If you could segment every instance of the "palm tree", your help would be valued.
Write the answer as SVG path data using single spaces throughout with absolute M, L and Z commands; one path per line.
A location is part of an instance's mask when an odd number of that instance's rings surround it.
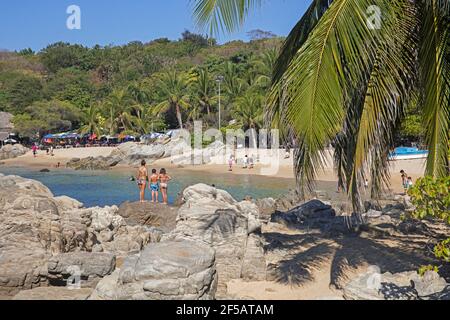
M 285 42 L 275 66 L 267 116 L 281 127 L 288 128 L 299 144 L 295 156 L 295 164 L 299 189 L 312 188 L 315 174 L 323 165 L 323 151 L 330 142 L 336 146 L 335 157 L 340 181 L 345 184 L 357 210 L 361 205 L 360 195 L 361 182 L 369 173 L 372 178 L 372 195 L 377 196 L 389 180 L 388 154 L 394 143 L 393 138 L 398 122 L 402 119 L 405 107 L 417 94 L 420 98 L 423 120 L 429 152 L 426 169 L 426 175 L 440 177 L 449 175 L 450 106 L 450 2 L 446 0 L 313 0 L 307 11 L 290 33 Z M 250 9 L 262 1 L 236 0 L 232 1 L 196 0 L 194 14 L 200 26 L 209 26 L 211 31 L 217 31 L 220 26 L 230 32 L 241 25 Z
M 238 71 L 236 65 L 230 62 L 226 62 L 223 67 L 222 71 L 224 78 L 224 83 L 227 96 L 228 96 L 229 102 L 233 102 L 238 96 L 240 96 L 243 91 L 243 81 L 239 77 Z
M 195 102 L 199 104 L 201 108 L 200 112 L 205 110 L 209 117 L 211 113 L 211 107 L 215 104 L 217 100 L 217 96 L 215 94 L 214 82 L 210 74 L 207 69 L 200 69 L 197 74 L 192 80 L 190 86 Z
M 136 111 L 136 116 L 132 116 L 132 122 L 135 129 L 139 134 L 147 134 L 151 132 L 159 131 L 165 128 L 165 124 L 161 117 L 161 113 L 157 112 L 158 111 L 155 106 L 139 105 L 135 105 L 134 107 Z
M 84 125 L 80 128 L 81 130 L 81 134 L 95 134 L 98 136 L 102 135 L 101 134 L 102 129 L 99 123 L 100 112 L 99 107 L 98 105 L 94 104 L 93 104 L 84 112 L 83 117 L 83 121 Z
M 119 129 L 125 130 L 131 128 L 131 112 L 132 102 L 128 94 L 128 91 L 124 89 L 114 89 L 111 93 L 107 98 L 105 102 L 104 106 L 106 110 L 107 118 L 107 125 L 109 130 L 109 134 L 113 135 L 121 130 Z
M 155 107 L 158 113 L 169 111 L 173 106 L 175 108 L 177 120 L 180 128 L 181 130 L 183 127 L 182 113 L 181 110 L 188 108 L 189 104 L 188 100 L 188 96 L 186 92 L 187 84 L 186 78 L 183 74 L 179 74 L 175 71 L 171 71 L 160 74 L 157 79 L 157 86 L 163 100 L 164 100 Z
M 257 129 L 261 127 L 263 122 L 263 111 L 264 109 L 263 104 L 264 98 L 262 95 L 255 93 L 247 92 L 244 96 L 238 97 L 233 105 L 232 111 L 232 115 L 237 122 L 241 124 L 244 130 L 251 129 Z

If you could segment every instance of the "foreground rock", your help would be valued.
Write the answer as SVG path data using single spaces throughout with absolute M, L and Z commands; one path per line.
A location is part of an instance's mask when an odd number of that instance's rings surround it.
M 134 203 L 126 202 L 119 207 L 118 214 L 124 218 L 128 225 L 138 225 L 154 227 L 164 232 L 169 232 L 175 228 L 178 208 L 160 204 L 146 203 L 132 202 Z
M 226 294 L 226 283 L 231 279 L 260 280 L 266 280 L 266 264 L 264 256 L 263 244 L 260 235 L 260 224 L 258 220 L 259 211 L 256 205 L 248 201 L 238 202 L 231 197 L 227 192 L 204 184 L 198 184 L 185 189 L 182 198 L 183 203 L 178 212 L 176 228 L 171 232 L 163 236 L 163 241 L 172 240 L 184 241 L 188 239 L 205 244 L 214 249 L 216 253 L 216 261 L 218 276 L 218 296 Z
M 94 289 L 86 288 L 74 289 L 70 289 L 66 287 L 39 287 L 29 290 L 25 290 L 20 292 L 12 298 L 15 300 L 48 300 L 52 301 L 63 300 L 87 300 L 92 293 Z
M 424 276 L 420 276 L 416 271 L 405 272 L 393 274 L 388 272 L 380 274 L 376 267 L 371 267 L 368 272 L 361 274 L 344 287 L 344 297 L 349 300 L 408 300 L 431 299 L 449 299 L 450 288 L 446 281 L 433 271 L 426 272 Z
M 95 300 L 99 299 L 116 300 L 209 300 L 214 298 L 217 284 L 214 250 L 207 246 L 196 242 L 186 240 L 182 242 L 172 241 L 150 244 L 139 254 L 130 256 L 126 258 L 120 271 L 118 270 L 113 274 L 101 280 L 91 298 Z
M 36 181 L 14 176 L 0 175 L 0 294 L 13 295 L 21 290 L 50 285 L 55 280 L 60 282 L 66 279 L 71 272 L 66 269 L 69 265 L 82 267 L 82 280 L 86 280 L 86 284 L 93 286 L 98 279 L 114 270 L 115 256 L 124 256 L 132 252 L 138 252 L 151 240 L 151 233 L 143 226 L 128 226 L 124 220 L 118 213 L 118 207 L 92 208 L 83 208 L 81 203 L 67 197 L 54 197 L 48 188 Z M 106 252 L 111 254 L 104 260 L 97 252 Z
M 16 158 L 25 154 L 30 150 L 20 144 L 16 144 L 14 145 L 6 145 L 0 148 L 0 160 L 4 160 L 9 159 Z

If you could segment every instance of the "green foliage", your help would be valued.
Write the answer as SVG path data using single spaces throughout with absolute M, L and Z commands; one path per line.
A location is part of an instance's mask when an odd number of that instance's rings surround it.
M 266 39 L 249 42 L 235 41 L 219 46 L 213 38 L 185 31 L 179 40 L 157 39 L 148 43 L 132 42 L 122 46 L 95 46 L 91 48 L 61 42 L 50 45 L 36 54 L 26 49 L 18 53 L 0 53 L 0 110 L 12 112 L 16 117 L 17 129 L 22 135 L 35 137 L 36 133 L 58 132 L 71 128 L 85 133 L 114 134 L 123 132 L 142 134 L 181 127 L 191 128 L 194 121 L 202 118 L 205 128 L 218 125 L 218 75 L 224 76 L 224 80 L 221 84 L 221 111 L 222 127 L 226 128 L 231 120 L 237 128 L 261 127 L 264 106 L 262 102 L 270 84 L 271 71 L 281 39 Z M 77 118 L 71 121 L 57 112 L 51 115 L 48 105 L 55 101 L 77 111 Z
M 437 272 L 439 271 L 438 267 L 431 265 L 425 265 L 427 266 L 423 266 L 419 268 L 418 273 L 420 276 L 424 276 L 427 271 L 432 271 Z
M 21 135 L 35 138 L 49 132 L 62 132 L 71 130 L 79 126 L 82 115 L 79 109 L 67 102 L 52 100 L 54 101 L 42 102 L 36 102 L 25 109 L 23 114 L 16 115 L 13 119 L 15 130 Z
M 434 247 L 434 253 L 436 257 L 446 262 L 450 262 L 450 238 L 444 240 Z
M 423 219 L 429 217 L 442 220 L 450 224 L 450 176 L 441 178 L 435 179 L 428 177 L 418 179 L 413 187 L 408 192 L 411 198 L 411 202 L 416 208 L 412 216 L 418 219 Z

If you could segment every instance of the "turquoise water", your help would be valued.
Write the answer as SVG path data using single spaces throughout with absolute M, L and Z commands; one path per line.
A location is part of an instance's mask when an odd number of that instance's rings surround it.
M 124 171 L 75 171 L 63 169 L 53 169 L 48 173 L 43 173 L 36 169 L 17 167 L 0 167 L 0 173 L 17 175 L 39 181 L 48 187 L 56 196 L 65 195 L 80 201 L 87 207 L 95 206 L 118 205 L 126 201 L 139 201 L 138 189 L 135 182 L 130 181 L 130 176 L 134 175 L 136 170 Z M 295 186 L 293 179 L 283 179 L 267 177 L 227 174 L 219 175 L 202 172 L 184 171 L 178 169 L 168 173 L 174 178 L 169 184 L 169 202 L 173 203 L 179 192 L 187 186 L 199 183 L 213 184 L 218 188 L 226 190 L 237 200 L 242 200 L 246 195 L 254 198 L 277 197 Z M 150 199 L 148 191 L 145 198 Z

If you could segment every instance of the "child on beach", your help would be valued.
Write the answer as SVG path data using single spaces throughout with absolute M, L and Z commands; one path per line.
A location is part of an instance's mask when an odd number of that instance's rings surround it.
M 168 203 L 168 194 L 167 196 L 168 190 L 168 182 L 173 179 L 168 175 L 167 174 L 166 169 L 162 168 L 160 171 L 160 175 L 159 176 L 161 189 L 163 200 L 163 204 L 167 205 Z
M 408 177 L 407 173 L 403 170 L 401 170 L 400 173 L 401 173 L 402 185 L 405 193 L 407 192 L 408 188 Z
M 150 178 L 150 185 L 149 187 L 151 191 L 152 195 L 152 203 L 159 203 L 159 190 L 160 186 L 159 182 L 160 178 L 158 174 L 156 169 L 152 169 L 152 174 Z
M 234 159 L 233 155 L 230 155 L 230 157 L 228 161 L 229 168 L 228 171 L 233 171 L 232 168 L 234 160 Z
M 138 171 L 137 180 L 137 184 L 139 188 L 140 192 L 140 201 L 142 204 L 145 200 L 145 192 L 146 184 L 148 180 L 148 173 L 145 160 L 142 160 L 141 162 L 141 166 Z
M 413 186 L 413 184 L 412 177 L 408 177 L 407 180 L 407 190 L 411 189 Z

